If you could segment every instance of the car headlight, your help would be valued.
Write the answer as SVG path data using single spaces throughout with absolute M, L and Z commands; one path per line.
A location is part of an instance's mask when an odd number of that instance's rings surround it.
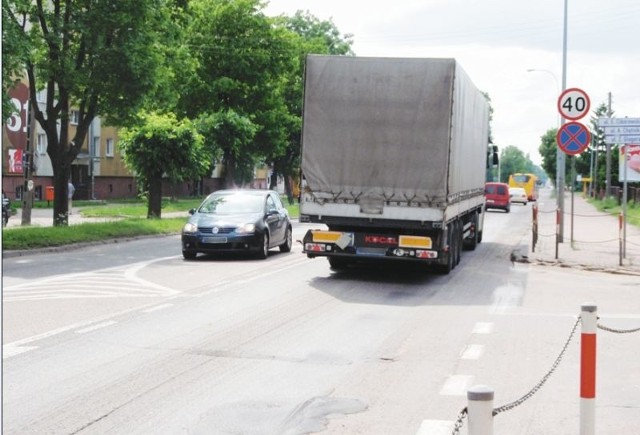
M 241 225 L 236 228 L 236 232 L 241 234 L 246 233 L 254 233 L 255 231 L 255 224 L 253 223 L 248 223 Z
M 183 233 L 196 233 L 198 229 L 197 224 L 187 222 L 183 228 Z

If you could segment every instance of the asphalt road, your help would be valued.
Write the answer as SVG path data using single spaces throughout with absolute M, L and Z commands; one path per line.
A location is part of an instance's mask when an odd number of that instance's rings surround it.
M 468 387 L 484 383 L 496 391 L 495 406 L 505 405 L 529 392 L 547 374 L 567 341 L 567 351 L 546 384 L 530 399 L 495 418 L 495 434 L 556 434 L 579 433 L 579 330 L 569 342 L 569 335 L 584 302 L 598 303 L 600 323 L 617 328 L 638 328 L 640 321 L 640 284 L 637 277 L 509 262 L 510 252 L 528 241 L 529 207 L 514 207 L 511 213 L 488 212 L 483 241 L 474 252 L 464 252 L 460 265 L 446 277 L 406 267 L 362 267 L 343 273 L 333 273 L 324 259 L 306 259 L 297 243 L 290 254 L 273 250 L 267 260 L 203 257 L 188 263 L 181 258 L 178 236 L 88 247 L 75 251 L 3 259 L 3 434 L 301 434 L 318 432 L 332 434 L 447 434 L 465 402 Z M 640 426 L 640 363 L 637 357 L 637 335 L 603 332 L 599 334 L 597 434 L 632 433 Z M 301 239 L 306 227 L 296 223 L 293 239 Z

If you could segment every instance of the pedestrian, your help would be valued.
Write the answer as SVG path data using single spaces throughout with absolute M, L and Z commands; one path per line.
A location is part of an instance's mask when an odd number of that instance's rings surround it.
M 72 203 L 73 195 L 75 191 L 75 187 L 70 180 L 68 183 L 68 215 L 72 214 Z

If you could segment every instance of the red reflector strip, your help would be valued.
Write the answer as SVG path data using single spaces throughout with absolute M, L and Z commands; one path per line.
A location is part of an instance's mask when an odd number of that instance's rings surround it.
M 322 252 L 326 251 L 326 245 L 322 244 L 312 243 L 306 243 L 305 246 L 305 251 L 312 252 Z
M 581 378 L 580 397 L 590 399 L 595 398 L 596 390 L 596 334 L 591 334 L 583 333 L 581 336 Z
M 417 258 L 426 259 L 433 259 L 438 257 L 438 255 L 437 251 L 421 250 L 416 250 L 416 256 Z

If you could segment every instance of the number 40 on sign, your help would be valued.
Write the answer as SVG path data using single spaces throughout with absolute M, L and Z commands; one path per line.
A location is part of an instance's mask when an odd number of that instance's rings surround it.
M 562 117 L 569 120 L 575 121 L 587 115 L 590 109 L 590 100 L 586 92 L 578 88 L 570 88 L 563 92 L 558 99 L 558 110 Z

